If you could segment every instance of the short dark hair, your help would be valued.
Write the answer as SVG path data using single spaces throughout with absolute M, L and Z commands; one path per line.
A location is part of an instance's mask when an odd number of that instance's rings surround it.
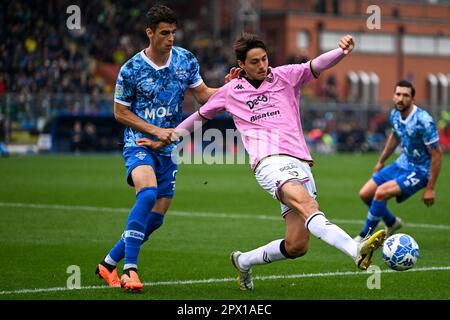
M 412 98 L 413 97 L 415 96 L 415 90 L 414 86 L 408 81 L 406 80 L 402 80 L 398 82 L 395 87 L 396 88 L 397 86 L 402 87 L 406 87 L 410 88 Z
M 252 49 L 257 48 L 261 48 L 267 52 L 267 48 L 264 42 L 256 35 L 247 33 L 243 33 L 235 42 L 234 45 L 234 49 L 236 57 L 236 59 L 242 61 L 240 62 L 245 62 L 247 56 L 247 52 Z
M 174 11 L 165 5 L 157 4 L 153 6 L 152 6 L 146 15 L 147 27 L 148 28 L 152 29 L 152 31 L 155 31 L 159 23 L 163 22 L 171 24 L 173 23 L 177 24 L 178 20 L 178 19 Z

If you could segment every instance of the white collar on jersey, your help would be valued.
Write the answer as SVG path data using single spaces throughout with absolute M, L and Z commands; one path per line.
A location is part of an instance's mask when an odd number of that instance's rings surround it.
M 172 57 L 172 49 L 171 49 L 169 57 L 165 65 L 161 66 L 157 66 L 154 62 L 147 57 L 145 53 L 145 49 L 143 49 L 140 53 L 142 58 L 152 67 L 157 70 L 160 70 L 170 66 L 171 61 Z
M 408 115 L 406 119 L 403 120 L 400 115 L 400 122 L 404 123 L 405 125 L 408 121 L 409 123 L 409 121 L 417 110 L 417 106 L 415 105 L 413 105 L 413 109 L 409 115 Z

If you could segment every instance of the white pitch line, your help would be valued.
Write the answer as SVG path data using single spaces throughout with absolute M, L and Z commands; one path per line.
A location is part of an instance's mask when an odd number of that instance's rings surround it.
M 118 213 L 125 213 L 129 212 L 131 208 L 114 208 L 90 206 L 68 205 L 42 204 L 0 202 L 0 207 L 20 208 L 39 209 L 44 209 L 59 210 L 72 211 L 77 210 L 82 211 Z M 240 214 L 206 212 L 195 212 L 170 210 L 168 214 L 170 215 L 188 217 L 196 217 L 234 219 L 247 219 L 266 220 L 281 221 L 278 214 L 272 215 L 262 215 Z M 444 230 L 450 230 L 450 226 L 442 224 L 427 224 L 405 223 L 405 226 L 415 228 L 439 229 Z M 343 224 L 350 224 L 361 225 L 366 222 L 362 220 L 331 219 L 332 222 Z
M 346 272 L 339 272 L 317 273 L 302 274 L 282 275 L 256 276 L 254 278 L 255 280 L 266 281 L 284 279 L 318 278 L 321 277 L 352 276 L 370 275 L 374 272 L 363 271 L 350 271 Z M 233 282 L 237 280 L 234 278 L 209 278 L 211 279 L 188 280 L 164 281 L 143 283 L 144 286 L 170 286 L 185 285 L 208 284 L 214 283 Z M 0 295 L 9 295 L 27 293 L 58 292 L 84 290 L 109 289 L 115 289 L 108 286 L 84 286 L 78 289 L 70 289 L 66 287 L 23 289 L 8 291 L 0 291 Z M 415 272 L 442 271 L 450 271 L 450 266 L 438 266 L 436 267 L 431 267 L 415 268 L 401 273 L 404 274 Z M 380 273 L 394 273 L 398 271 L 388 269 L 386 270 L 381 270 Z

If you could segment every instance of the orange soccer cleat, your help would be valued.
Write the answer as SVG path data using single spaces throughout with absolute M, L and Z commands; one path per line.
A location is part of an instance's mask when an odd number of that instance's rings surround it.
M 117 268 L 114 268 L 112 272 L 109 271 L 104 265 L 100 264 L 99 263 L 97 267 L 95 273 L 100 277 L 98 278 L 102 278 L 112 287 L 120 287 L 121 285 L 120 281 L 117 274 Z
M 139 292 L 143 291 L 143 286 L 140 280 L 136 271 L 134 270 L 128 270 L 130 271 L 125 271 L 120 280 L 121 286 L 124 290 L 125 291 L 135 292 Z

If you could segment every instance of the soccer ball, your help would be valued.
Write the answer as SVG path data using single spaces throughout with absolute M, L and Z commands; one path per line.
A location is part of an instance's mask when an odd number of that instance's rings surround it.
M 410 235 L 399 233 L 400 234 L 395 234 L 386 239 L 383 245 L 382 256 L 386 265 L 394 270 L 398 271 L 402 271 L 410 269 L 417 263 L 419 256 L 419 247 L 416 241 Z

